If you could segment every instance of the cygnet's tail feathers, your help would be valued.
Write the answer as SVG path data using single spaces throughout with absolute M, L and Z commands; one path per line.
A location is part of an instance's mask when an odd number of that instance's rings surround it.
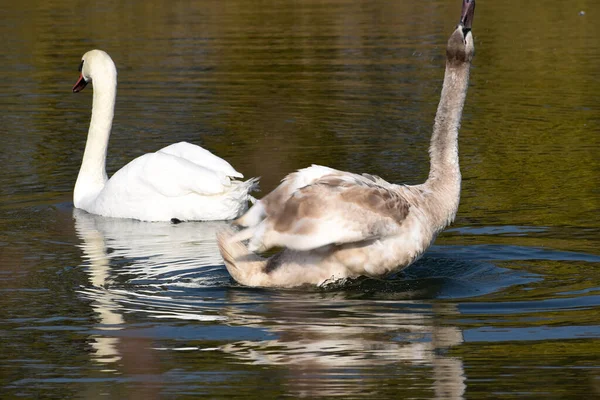
M 243 215 L 234 221 L 232 222 L 235 224 L 244 227 L 252 227 L 258 225 L 266 216 L 266 211 L 262 201 L 259 200 Z
M 226 268 L 234 280 L 241 284 L 249 286 L 261 286 L 260 282 L 265 275 L 265 268 L 267 260 L 249 251 L 247 247 L 242 242 L 234 240 L 235 233 L 233 229 L 229 227 L 224 227 L 217 232 L 217 241 L 220 252 L 224 260 Z

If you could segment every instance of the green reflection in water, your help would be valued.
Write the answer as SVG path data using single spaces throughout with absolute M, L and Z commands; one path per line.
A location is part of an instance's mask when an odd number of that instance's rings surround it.
M 247 176 L 261 176 L 264 193 L 273 188 L 285 174 L 313 163 L 380 175 L 390 181 L 418 183 L 428 175 L 427 148 L 443 74 L 443 46 L 456 19 L 457 2 L 345 1 L 151 1 L 80 3 L 69 0 L 28 1 L 8 3 L 3 9 L 0 97 L 0 163 L 0 214 L 1 315 L 7 334 L 2 343 L 2 387 L 8 394 L 93 397 L 106 392 L 114 397 L 192 394 L 266 396 L 309 394 L 393 397 L 401 391 L 409 397 L 441 397 L 444 377 L 464 378 L 466 398 L 515 397 L 581 398 L 599 393 L 596 340 L 574 336 L 559 340 L 441 343 L 446 328 L 467 336 L 472 328 L 513 329 L 597 326 L 598 262 L 569 256 L 570 251 L 598 255 L 599 222 L 600 52 L 599 3 L 595 1 L 479 2 L 474 28 L 477 50 L 459 143 L 464 183 L 456 229 L 442 235 L 437 243 L 447 245 L 420 265 L 437 273 L 436 264 L 477 268 L 480 262 L 536 277 L 472 299 L 445 299 L 394 292 L 396 281 L 358 293 L 349 289 L 313 299 L 314 294 L 290 294 L 299 302 L 288 312 L 272 292 L 246 292 L 226 286 L 195 289 L 188 304 L 178 291 L 164 289 L 186 307 L 203 297 L 215 300 L 210 313 L 235 315 L 235 325 L 152 320 L 146 314 L 160 305 L 142 302 L 134 311 L 121 313 L 123 337 L 103 330 L 102 308 L 94 308 L 94 301 L 120 299 L 113 295 L 82 300 L 77 288 L 89 286 L 90 262 L 83 255 L 70 212 L 52 205 L 70 201 L 89 123 L 90 93 L 70 94 L 82 53 L 97 46 L 109 52 L 119 67 L 119 88 L 115 124 L 109 150 L 109 172 L 114 172 L 132 158 L 182 139 L 199 143 L 221 155 Z M 121 361 L 102 364 L 92 344 L 110 338 Z M 307 357 L 312 363 L 255 365 L 248 354 L 294 359 L 294 355 Z M 318 350 L 340 361 L 360 360 L 357 370 L 323 364 Z M 153 351 L 154 347 L 187 347 L 231 349 L 227 352 Z M 125 257 L 108 262 L 113 281 L 127 280 L 114 272 L 135 262 Z M 510 226 L 536 228 L 525 232 L 484 234 L 476 230 Z M 387 361 L 394 350 L 413 349 L 414 361 Z M 318 348 L 329 336 L 349 340 L 347 348 Z M 425 284 L 459 287 L 450 275 L 425 280 Z M 483 306 L 481 313 L 461 315 L 461 304 Z M 123 283 L 125 301 L 142 289 Z M 540 304 L 541 309 L 517 312 L 520 304 Z M 422 331 L 422 336 L 407 336 L 411 323 Z M 267 332 L 259 339 L 239 327 Z M 227 332 L 240 332 L 245 338 L 222 339 Z M 565 306 L 550 306 L 542 301 L 564 301 Z M 381 320 L 392 321 L 380 336 Z M 555 259 L 539 249 L 563 253 Z M 373 308 L 364 309 L 364 301 L 374 301 Z M 320 304 L 333 310 L 311 309 Z M 496 303 L 506 310 L 495 314 Z

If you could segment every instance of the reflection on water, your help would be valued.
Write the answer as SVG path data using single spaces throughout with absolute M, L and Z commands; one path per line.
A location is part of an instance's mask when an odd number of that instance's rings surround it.
M 201 285 L 221 284 L 223 279 L 215 281 L 215 270 L 222 270 L 221 266 L 222 260 L 215 239 L 217 229 L 227 223 L 220 221 L 214 222 L 173 224 L 169 222 L 149 223 L 127 219 L 105 218 L 87 213 L 78 209 L 74 209 L 75 227 L 78 235 L 84 242 L 82 249 L 91 263 L 101 266 L 111 260 L 114 267 L 123 266 L 117 269 L 117 273 L 124 276 L 131 275 L 135 277 L 130 283 L 156 285 L 157 280 L 161 282 L 171 281 L 173 285 Z M 91 273 L 94 277 L 91 283 L 95 286 L 105 286 L 111 282 L 107 281 L 108 276 L 105 268 L 99 268 L 97 272 Z M 111 248 L 108 255 L 106 248 Z
M 455 304 L 424 301 L 419 299 L 479 296 L 511 286 L 538 283 L 540 276 L 498 267 L 489 261 L 527 259 L 533 254 L 531 249 L 498 246 L 482 250 L 477 246 L 435 246 L 427 257 L 397 277 L 383 281 L 363 279 L 344 286 L 304 291 L 263 291 L 233 286 L 225 271 L 216 246 L 215 232 L 222 223 L 152 223 L 98 217 L 75 209 L 73 213 L 76 232 L 81 241 L 85 269 L 90 281 L 78 290 L 94 311 L 96 323 L 89 328 L 90 357 L 101 365 L 104 373 L 123 373 L 123 365 L 135 364 L 138 354 L 124 350 L 142 346 L 160 352 L 211 354 L 213 358 L 232 357 L 241 365 L 278 368 L 278 385 L 283 385 L 288 393 L 306 396 L 352 396 L 359 385 L 367 393 L 377 393 L 376 377 L 392 368 L 404 388 L 424 391 L 437 398 L 463 398 L 467 385 L 463 359 L 452 354 L 454 348 L 464 343 L 464 331 L 450 321 L 459 321 L 483 308 L 498 309 L 495 305 L 459 307 Z M 566 307 L 578 307 L 581 301 L 575 300 L 570 306 L 565 303 L 541 306 L 531 302 L 507 305 L 512 310 L 528 313 L 530 309 L 560 310 Z M 471 342 L 478 342 L 485 331 L 470 327 L 467 334 Z M 559 329 L 537 330 L 537 336 L 560 337 Z M 558 252 L 548 252 L 547 259 L 574 257 Z M 514 227 L 503 231 L 524 232 L 527 227 Z M 488 329 L 492 339 L 498 334 Z M 511 329 L 515 336 L 520 329 Z
M 408 303 L 404 309 L 375 302 L 348 303 L 342 294 L 326 295 L 328 305 L 322 306 L 321 294 L 285 293 L 258 313 L 246 304 L 252 300 L 247 293 L 231 291 L 220 302 L 219 315 L 200 314 L 202 309 L 214 311 L 215 304 L 207 305 L 197 300 L 183 302 L 175 297 L 179 284 L 171 285 L 170 294 L 152 290 L 170 282 L 181 282 L 189 273 L 222 264 L 215 241 L 215 231 L 221 223 L 191 223 L 187 224 L 153 223 L 99 217 L 74 209 L 76 233 L 80 238 L 91 286 L 80 290 L 98 317 L 89 340 L 93 350 L 91 356 L 97 362 L 106 366 L 104 372 L 114 372 L 124 356 L 119 349 L 128 336 L 117 332 L 127 328 L 125 315 L 132 312 L 146 313 L 148 317 L 209 322 L 222 321 L 233 327 L 243 327 L 266 331 L 269 340 L 239 340 L 213 348 L 181 347 L 159 350 L 204 350 L 221 352 L 235 356 L 242 362 L 257 365 L 285 366 L 289 376 L 287 384 L 292 393 L 311 396 L 350 395 L 354 392 L 353 384 L 346 387 L 338 385 L 341 373 L 356 384 L 365 377 L 358 370 L 369 367 L 394 365 L 401 361 L 433 368 L 432 387 L 439 398 L 462 398 L 465 386 L 461 359 L 443 355 L 449 348 L 462 343 L 462 334 L 458 328 L 451 326 L 438 326 L 434 323 L 436 314 L 457 314 L 456 308 L 451 305 L 428 306 Z M 205 279 L 195 279 L 186 284 L 200 287 L 215 284 Z M 142 281 L 147 289 L 127 289 L 130 283 Z M 127 276 L 126 285 L 116 283 L 121 275 Z M 202 257 L 194 257 L 200 248 Z M 119 268 L 124 259 L 127 266 Z
M 364 279 L 313 291 L 272 291 L 240 287 L 230 280 L 216 249 L 213 224 L 152 224 L 100 218 L 72 210 L 71 197 L 85 143 L 92 93 L 71 94 L 81 54 L 95 47 L 108 51 L 119 67 L 119 91 L 107 162 L 109 175 L 139 155 L 182 140 L 200 144 L 228 160 L 247 176 L 259 176 L 265 194 L 287 173 L 314 163 L 379 175 L 393 182 L 421 183 L 427 174 L 427 148 L 443 75 L 444 46 L 460 5 L 452 1 L 340 0 L 252 1 L 106 1 L 81 4 L 68 0 L 9 2 L 1 9 L 4 53 L 0 54 L 0 124 L 2 128 L 0 190 L 0 387 L 3 397 L 129 398 L 326 396 L 384 398 L 589 398 L 600 395 L 598 366 L 600 319 L 598 177 L 600 65 L 600 1 L 479 2 L 474 28 L 477 51 L 459 140 L 463 186 L 457 220 L 418 263 L 386 281 Z
M 507 364 L 506 351 L 528 360 L 528 382 L 541 378 L 534 370 L 562 362 L 561 353 L 566 346 L 582 353 L 581 368 L 593 359 L 591 349 L 576 350 L 580 340 L 593 340 L 599 332 L 595 317 L 599 282 L 572 276 L 569 282 L 560 278 L 560 267 L 572 262 L 594 265 L 599 257 L 588 254 L 510 245 L 434 246 L 422 260 L 398 276 L 383 281 L 363 279 L 344 286 L 321 289 L 269 291 L 239 287 L 229 279 L 218 253 L 214 233 L 221 223 L 153 223 L 103 218 L 73 209 L 73 224 L 83 260 L 78 270 L 84 273 L 73 301 L 92 310 L 69 336 L 86 343 L 85 349 L 78 350 L 79 357 L 91 360 L 71 382 L 85 384 L 86 392 L 95 391 L 117 396 L 121 388 L 151 397 L 159 393 L 212 392 L 216 397 L 233 395 L 240 390 L 255 392 L 259 381 L 265 396 L 289 395 L 300 396 L 373 396 L 394 397 L 399 389 L 423 398 L 464 398 L 469 393 L 488 393 L 478 382 L 478 371 L 492 358 Z M 37 331 L 53 334 L 69 331 L 69 319 L 31 318 L 19 333 L 30 336 Z M 529 231 L 530 227 L 466 229 L 461 235 L 502 237 Z M 13 379 L 12 390 L 22 392 L 32 385 L 54 389 L 53 377 Z M 501 347 L 522 342 L 547 343 L 549 348 L 530 347 L 505 350 Z M 596 375 L 578 381 L 574 388 L 584 387 Z M 43 212 L 56 215 L 50 219 L 62 220 L 61 210 Z M 550 274 L 553 262 L 563 263 Z M 567 341 L 556 347 L 552 340 Z M 190 381 L 199 386 L 191 390 Z M 65 309 L 59 315 L 69 316 Z
M 289 378 L 287 384 L 292 393 L 305 396 L 352 395 L 362 380 L 370 378 L 360 371 L 369 368 L 389 368 L 405 362 L 434 370 L 424 387 L 433 387 L 436 398 L 461 399 L 465 389 L 462 359 L 445 355 L 448 349 L 463 342 L 461 330 L 453 326 L 436 326 L 436 320 L 441 315 L 458 313 L 452 306 L 443 306 L 424 309 L 417 304 L 407 304 L 403 307 L 375 302 L 351 303 L 342 299 L 328 298 L 327 305 L 320 305 L 318 298 L 307 301 L 281 301 L 270 303 L 263 317 L 248 314 L 234 305 L 243 301 L 233 293 L 227 298 L 232 305 L 224 310 L 231 323 L 259 327 L 267 326 L 276 339 L 266 340 L 247 340 L 235 342 L 222 346 L 221 350 L 253 365 L 283 366 Z M 370 392 L 375 389 L 366 383 L 364 390 Z
M 239 287 L 231 281 L 225 271 L 216 246 L 215 231 L 222 223 L 151 223 L 99 217 L 74 209 L 74 226 L 83 251 L 84 266 L 88 279 L 78 290 L 79 296 L 93 309 L 95 323 L 88 327 L 86 341 L 92 346 L 88 354 L 104 374 L 119 376 L 140 363 L 140 354 L 150 366 L 144 373 L 163 375 L 158 357 L 165 353 L 176 363 L 186 365 L 186 360 L 206 360 L 215 371 L 225 366 L 231 372 L 253 368 L 267 368 L 275 372 L 275 379 L 267 389 L 273 395 L 276 387 L 296 396 L 354 396 L 358 388 L 365 395 L 381 394 L 380 379 L 393 379 L 395 385 L 430 398 L 457 399 L 465 397 L 470 374 L 465 368 L 463 347 L 487 341 L 531 341 L 598 337 L 598 325 L 590 325 L 590 315 L 582 314 L 576 330 L 554 325 L 566 309 L 572 321 L 577 310 L 585 310 L 596 305 L 593 286 L 581 292 L 565 291 L 557 298 L 539 301 L 535 296 L 520 301 L 457 303 L 433 301 L 427 299 L 479 297 L 501 292 L 508 300 L 515 288 L 553 287 L 553 281 L 536 274 L 500 267 L 500 263 L 531 262 L 556 260 L 598 262 L 598 256 L 508 245 L 434 246 L 425 258 L 398 276 L 383 281 L 366 279 L 321 289 L 268 291 Z M 464 229 L 461 234 L 510 236 L 532 231 L 531 227 Z M 222 376 L 222 385 L 231 389 L 253 384 L 235 374 Z M 183 375 L 169 384 L 176 392 L 183 389 L 191 375 Z M 502 322 L 509 314 L 529 326 L 523 329 Z M 482 324 L 483 320 L 494 321 L 493 326 Z
M 138 305 L 138 301 L 147 302 L 153 298 L 153 294 L 135 293 L 120 289 L 110 289 L 118 279 L 118 275 L 127 275 L 129 283 L 142 282 L 149 286 L 156 286 L 158 282 L 175 282 L 175 285 L 186 285 L 182 282 L 194 282 L 201 281 L 205 284 L 211 284 L 202 278 L 188 279 L 187 275 L 192 274 L 196 275 L 210 273 L 221 260 L 215 238 L 216 229 L 224 222 L 174 224 L 168 223 L 150 223 L 126 219 L 116 219 L 97 216 L 75 208 L 73 214 L 77 234 L 82 241 L 81 247 L 89 265 L 87 269 L 92 287 L 83 292 L 92 299 L 90 305 L 98 316 L 98 330 L 103 331 L 121 330 L 125 322 L 123 314 Z M 114 363 L 121 359 L 118 349 L 119 338 L 95 334 L 90 337 L 95 352 L 92 357 L 99 362 Z M 168 317 L 209 321 L 216 321 L 223 318 L 190 314 L 189 306 L 179 306 L 170 310 L 150 311 L 150 317 L 161 318 Z M 117 265 L 125 263 L 126 267 L 121 269 L 113 268 Z M 165 298 L 157 295 L 156 300 L 160 301 Z M 205 272 L 202 267 L 209 267 Z M 133 294 L 133 298 L 127 294 Z

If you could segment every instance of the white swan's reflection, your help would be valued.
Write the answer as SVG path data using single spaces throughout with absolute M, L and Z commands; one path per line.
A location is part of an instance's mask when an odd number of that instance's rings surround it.
M 454 326 L 439 325 L 444 316 L 459 314 L 453 305 L 400 301 L 351 299 L 357 293 L 341 290 L 336 292 L 268 291 L 229 288 L 229 279 L 216 245 L 215 231 L 222 223 L 186 223 L 177 225 L 105 218 L 74 210 L 75 226 L 80 239 L 91 286 L 81 289 L 82 296 L 88 298 L 97 318 L 90 340 L 93 359 L 107 371 L 129 370 L 131 365 L 153 365 L 157 374 L 161 370 L 156 350 L 206 350 L 222 352 L 239 360 L 231 365 L 231 357 L 222 357 L 227 369 L 236 369 L 239 363 L 275 367 L 283 373 L 286 390 L 294 396 L 355 396 L 357 388 L 375 392 L 381 379 L 396 381 L 405 390 L 425 387 L 441 399 L 461 399 L 465 393 L 464 370 L 461 359 L 445 355 L 446 351 L 462 342 L 462 332 Z M 162 327 L 168 328 L 172 322 L 186 320 L 190 329 L 198 329 L 198 322 L 211 322 L 233 333 L 234 339 L 213 338 L 209 347 L 195 341 L 188 343 L 175 342 L 175 347 L 156 346 L 152 337 L 139 337 L 121 332 L 131 325 L 130 313 L 155 320 Z M 257 340 L 248 340 L 248 329 L 262 333 Z M 212 288 L 212 299 L 205 302 L 206 290 Z
M 124 314 L 132 309 L 140 310 L 149 305 L 139 299 L 153 299 L 164 300 L 165 296 L 156 295 L 110 288 L 111 284 L 122 275 L 127 277 L 127 282 L 144 281 L 147 286 L 158 286 L 167 282 L 173 286 L 198 285 L 200 280 L 206 284 L 214 274 L 206 273 L 222 263 L 215 238 L 215 231 L 223 222 L 173 224 L 169 223 L 151 223 L 132 220 L 107 218 L 90 214 L 78 209 L 73 209 L 76 233 L 82 241 L 81 248 L 87 261 L 91 287 L 84 289 L 84 295 L 92 300 L 90 304 L 96 313 L 98 318 L 96 329 L 103 331 L 123 330 L 125 322 Z M 120 337 L 110 337 L 107 331 L 107 335 L 91 335 L 91 345 L 94 350 L 93 356 L 96 361 L 107 365 L 121 360 L 122 356 L 119 347 Z M 204 316 L 188 304 L 188 312 L 180 312 L 179 307 L 163 308 L 152 313 L 151 317 L 160 318 L 167 317 L 208 321 L 221 319 L 220 317 Z M 186 275 L 197 274 L 202 267 L 209 269 L 203 272 L 210 277 L 201 275 L 186 281 Z
M 93 215 L 74 208 L 75 228 L 80 238 L 84 241 L 82 248 L 87 258 L 98 265 L 108 261 L 101 261 L 102 257 L 114 261 L 125 260 L 126 269 L 120 272 L 132 276 L 136 280 L 152 280 L 160 277 L 161 284 L 167 279 L 179 284 L 188 272 L 197 273 L 200 267 L 205 268 L 212 266 L 222 270 L 222 261 L 215 239 L 216 230 L 226 222 L 185 223 L 175 224 L 167 222 L 148 223 L 134 220 L 109 218 Z M 103 272 L 106 268 L 92 269 L 92 284 L 99 286 L 108 283 Z

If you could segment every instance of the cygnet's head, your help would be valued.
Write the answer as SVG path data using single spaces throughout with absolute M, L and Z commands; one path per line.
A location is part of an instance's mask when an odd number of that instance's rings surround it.
M 104 51 L 95 49 L 87 52 L 83 56 L 79 67 L 80 77 L 72 89 L 74 93 L 81 91 L 88 83 L 94 80 L 112 79 L 116 79 L 117 71 L 114 63 L 109 55 Z
M 471 29 L 474 16 L 475 4 L 475 0 L 463 0 L 463 4 L 460 22 L 459 23 L 456 29 L 449 38 L 446 53 L 448 62 L 453 65 L 471 62 L 474 54 L 474 44 Z

